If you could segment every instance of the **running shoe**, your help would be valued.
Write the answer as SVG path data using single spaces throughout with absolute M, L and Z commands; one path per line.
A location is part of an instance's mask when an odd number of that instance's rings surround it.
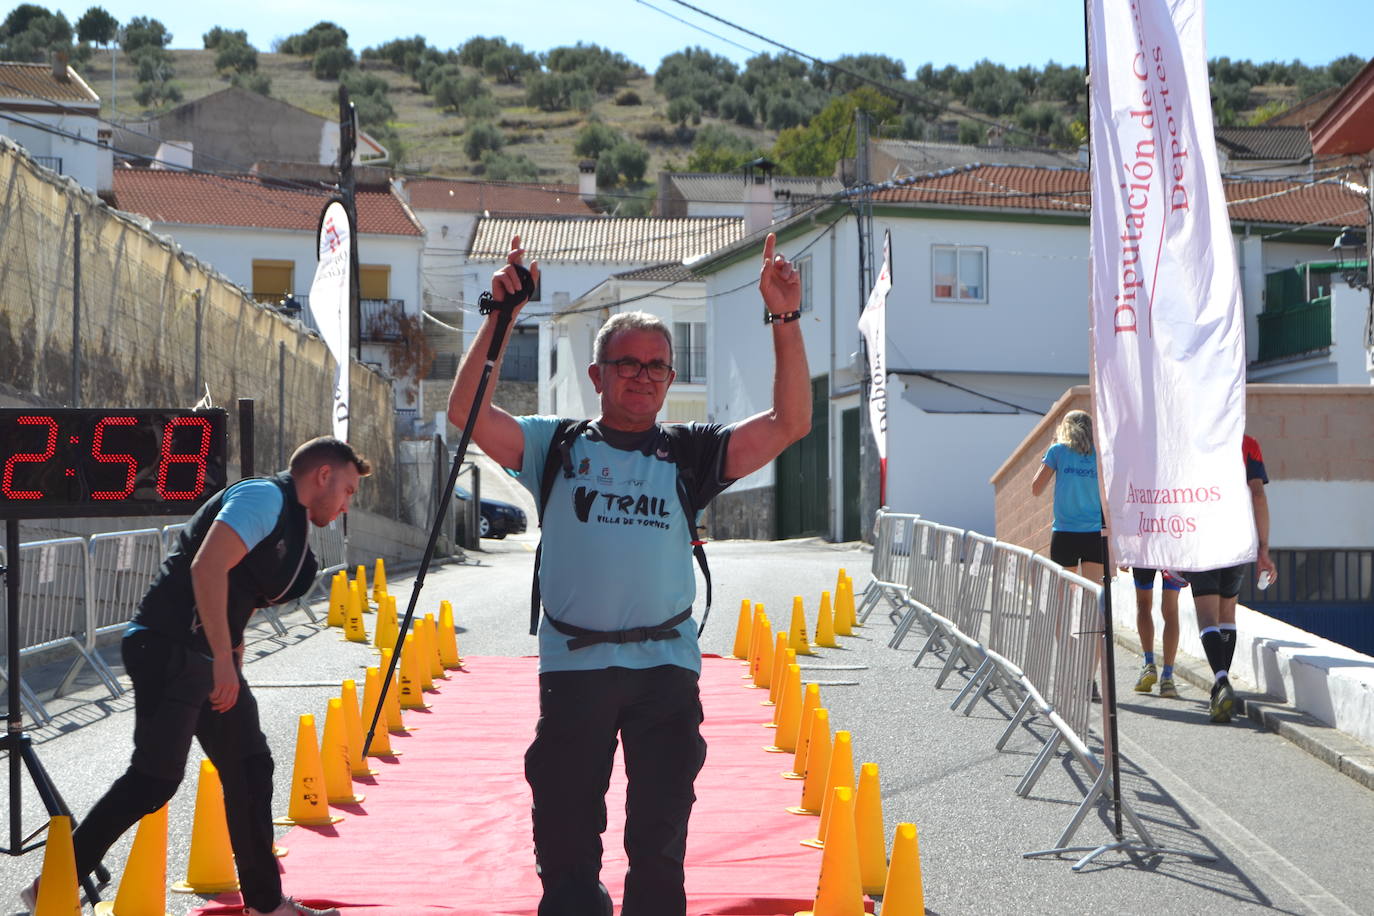
M 1147 663 L 1142 666 L 1140 674 L 1134 688 L 1135 692 L 1147 694 L 1150 693 L 1153 687 L 1158 680 L 1158 671 L 1154 664 Z
M 1235 693 L 1228 678 L 1222 678 L 1215 683 L 1211 693 L 1210 716 L 1212 722 L 1223 723 L 1230 722 L 1235 701 Z
M 270 911 L 261 912 L 250 907 L 245 907 L 244 912 L 247 916 L 340 916 L 339 910 L 333 907 L 322 909 L 309 907 L 297 901 L 293 898 L 284 896 L 278 906 Z
M 1178 699 L 1179 695 L 1174 678 L 1170 677 L 1166 677 L 1161 679 L 1158 683 L 1158 693 L 1161 698 Z

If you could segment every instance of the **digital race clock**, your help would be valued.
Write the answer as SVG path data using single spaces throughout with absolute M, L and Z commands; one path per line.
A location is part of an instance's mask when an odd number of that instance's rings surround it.
M 55 518 L 191 514 L 208 497 L 227 486 L 226 447 L 226 413 L 222 410 L 187 410 L 84 408 L 40 409 L 0 408 L 0 518 Z

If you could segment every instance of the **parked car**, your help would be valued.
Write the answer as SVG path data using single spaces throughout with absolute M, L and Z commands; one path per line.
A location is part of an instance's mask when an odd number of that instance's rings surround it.
M 481 498 L 479 510 L 480 516 L 479 527 L 480 537 L 500 539 L 509 534 L 518 534 L 526 531 L 527 524 L 526 515 L 522 509 L 505 501 Z M 472 498 L 471 492 L 460 486 L 455 486 L 455 498 L 469 502 Z

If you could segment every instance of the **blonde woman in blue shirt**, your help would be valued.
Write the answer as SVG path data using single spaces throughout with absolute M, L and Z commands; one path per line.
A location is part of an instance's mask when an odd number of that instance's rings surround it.
M 1031 485 L 1033 496 L 1041 495 L 1053 479 L 1053 518 L 1050 557 L 1053 561 L 1093 582 L 1101 582 L 1103 573 L 1102 512 L 1091 416 L 1083 410 L 1073 410 L 1066 414 L 1058 428 L 1055 442 L 1047 451 Z

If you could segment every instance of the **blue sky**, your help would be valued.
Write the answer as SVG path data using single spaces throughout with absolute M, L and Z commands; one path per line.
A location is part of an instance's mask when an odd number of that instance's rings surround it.
M 339 0 L 326 4 L 281 0 L 239 0 L 223 5 L 166 0 L 97 0 L 121 22 L 139 14 L 158 18 L 173 32 L 173 48 L 201 47 L 200 35 L 215 25 L 248 30 L 250 42 L 266 52 L 274 40 L 302 30 L 326 17 L 347 29 L 356 50 L 394 38 L 422 34 L 438 48 L 454 47 L 473 35 L 502 35 L 535 51 L 580 41 L 597 43 L 625 54 L 652 72 L 664 55 L 688 45 L 700 45 L 742 63 L 755 51 L 778 52 L 776 48 L 701 16 L 670 0 L 646 0 L 655 7 L 707 28 L 728 41 L 698 31 L 637 0 L 528 0 L 514 4 L 452 0 L 403 0 L 399 2 Z M 693 0 L 695 5 L 811 55 L 828 59 L 844 54 L 881 53 L 903 60 L 910 70 L 924 62 L 965 68 L 983 58 L 1008 65 L 1083 62 L 1083 5 L 1055 0 L 796 0 L 772 5 L 728 3 L 723 0 Z M 1207 5 L 1208 56 L 1324 63 L 1352 52 L 1365 58 L 1374 53 L 1374 25 L 1367 0 L 1327 0 L 1309 5 L 1286 0 L 1215 0 Z M 77 5 L 49 4 L 75 21 L 90 3 Z

